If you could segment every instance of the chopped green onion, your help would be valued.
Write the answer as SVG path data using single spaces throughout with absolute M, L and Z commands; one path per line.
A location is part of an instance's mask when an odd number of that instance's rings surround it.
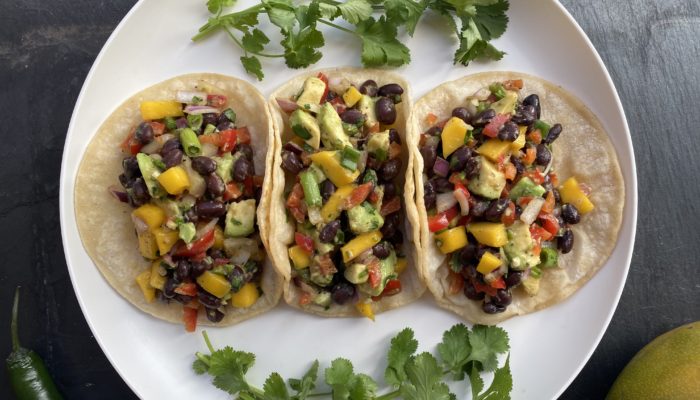
M 294 134 L 305 140 L 309 140 L 312 136 L 310 132 L 304 127 L 300 124 L 296 125 L 292 125 L 292 130 Z
M 378 182 L 378 178 L 376 173 L 375 171 L 371 169 L 367 169 L 364 175 L 362 182 L 363 183 L 371 182 L 376 186 Z
M 552 268 L 557 266 L 558 258 L 558 254 L 556 249 L 552 248 L 541 248 L 540 259 L 541 263 L 537 266 L 540 268 Z
M 359 161 L 361 156 L 361 152 L 347 145 L 343 150 L 342 154 L 341 165 L 347 169 L 354 171 L 357 169 L 357 164 Z
M 213 125 L 211 124 L 207 124 L 203 132 L 203 135 L 214 133 L 217 128 Z
M 490 104 L 488 102 L 484 101 L 480 101 L 476 109 L 477 113 L 480 113 L 485 110 L 488 109 Z
M 530 269 L 530 276 L 532 276 L 534 278 L 539 279 L 541 276 L 542 274 L 542 270 L 537 266 L 535 266 Z
M 230 108 L 226 108 L 222 113 L 227 119 L 233 123 L 235 123 L 237 118 L 236 113 Z
M 453 253 L 450 259 L 449 264 L 451 270 L 456 273 L 460 273 L 462 271 L 463 267 L 461 260 L 461 254 L 460 252 L 457 252 Z
M 315 179 L 314 174 L 308 171 L 300 173 L 300 181 L 304 194 L 304 198 L 308 206 L 321 206 L 322 200 L 319 186 Z
M 501 99 L 505 97 L 506 93 L 505 89 L 501 83 L 495 83 L 489 86 L 489 88 L 490 92 L 496 97 L 500 100 Z
M 203 116 L 200 114 L 188 114 L 187 117 L 187 121 L 190 128 L 196 131 L 200 131 L 203 121 Z
M 188 128 L 183 128 L 180 132 L 180 140 L 185 151 L 186 155 L 192 157 L 200 155 L 202 151 L 201 143 L 200 143 L 196 134 L 192 129 Z
M 165 127 L 166 125 L 167 130 L 171 131 L 177 129 L 177 125 L 175 119 L 171 117 L 165 117 L 164 121 Z

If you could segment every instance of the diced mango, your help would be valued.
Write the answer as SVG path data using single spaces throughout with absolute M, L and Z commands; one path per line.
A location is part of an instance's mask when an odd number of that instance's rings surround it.
M 354 86 L 350 86 L 346 92 L 342 96 L 344 101 L 348 107 L 353 107 L 362 97 L 362 95 Z
M 358 256 L 363 252 L 369 249 L 381 241 L 382 236 L 381 232 L 378 230 L 359 235 L 343 246 L 342 246 L 341 250 L 343 257 L 343 261 L 346 263 Z
M 452 117 L 447 122 L 443 128 L 441 135 L 443 153 L 443 157 L 446 158 L 457 149 L 465 144 L 465 139 L 467 132 L 470 127 L 468 124 L 461 119 L 456 117 Z
M 340 157 L 337 155 L 337 151 L 321 151 L 310 156 L 310 159 L 315 163 L 319 165 L 324 173 L 333 183 L 337 187 L 347 185 L 355 181 L 359 175 L 359 170 L 351 171 L 345 168 L 341 164 Z
M 497 139 L 489 139 L 476 150 L 481 155 L 486 157 L 492 161 L 497 163 L 505 155 L 507 151 L 511 148 L 512 142 L 504 141 Z
M 338 188 L 329 198 L 328 200 L 321 209 L 321 215 L 325 223 L 331 222 L 339 217 L 342 210 L 342 207 L 346 199 L 357 186 L 353 184 L 349 184 Z
M 149 282 L 150 280 L 151 270 L 145 270 L 137 276 L 135 280 L 137 284 L 141 290 L 147 302 L 152 302 L 155 298 L 155 288 L 151 287 Z
M 138 234 L 139 251 L 143 257 L 152 260 L 158 258 L 158 248 L 156 240 L 154 234 L 149 231 L 146 231 Z
M 585 214 L 593 210 L 595 206 L 581 189 L 578 182 L 575 177 L 571 177 L 563 183 L 559 189 L 559 192 L 561 197 L 562 203 L 568 203 L 574 205 L 581 214 Z
M 357 303 L 356 304 L 356 308 L 360 314 L 372 320 L 373 322 L 375 319 L 375 315 L 372 308 L 371 303 L 359 302 Z
M 151 266 L 149 284 L 155 289 L 163 290 L 167 277 L 160 274 L 160 273 L 163 268 L 161 266 L 161 260 L 154 261 Z
M 151 231 L 159 227 L 165 222 L 166 216 L 165 212 L 159 207 L 153 204 L 145 204 L 136 209 L 132 213 L 132 217 L 138 218 L 144 222 L 148 226 Z
M 247 308 L 251 306 L 258 300 L 259 296 L 259 292 L 257 286 L 253 283 L 249 282 L 244 285 L 238 292 L 232 294 L 231 301 L 231 306 L 238 308 Z
M 158 227 L 152 231 L 155 238 L 158 249 L 160 254 L 165 254 L 169 252 L 173 246 L 179 239 L 178 231 L 171 230 L 167 228 Z
M 439 249 L 445 254 L 451 253 L 461 248 L 465 247 L 468 243 L 466 232 L 464 226 L 458 226 L 451 229 L 446 230 L 435 235 Z
M 467 229 L 476 239 L 479 243 L 493 247 L 502 247 L 507 243 L 508 239 L 505 225 L 501 223 L 480 222 L 474 223 L 468 225 Z
M 485 252 L 482 256 L 477 267 L 477 271 L 485 275 L 486 275 L 502 265 L 502 260 L 493 254 L 489 252 Z
M 395 268 L 395 273 L 400 274 L 406 269 L 407 265 L 407 259 L 404 257 L 399 257 L 401 258 L 397 258 L 397 260 Z
M 296 245 L 289 248 L 288 251 L 289 256 L 292 261 L 295 268 L 300 270 L 308 267 L 311 263 L 311 258 L 309 254 L 299 246 Z
M 224 233 L 221 227 L 217 225 L 216 225 L 214 229 L 214 243 L 212 246 L 213 249 L 217 249 L 220 250 L 224 249 L 224 240 L 225 238 Z
M 219 298 L 223 297 L 230 292 L 231 284 L 224 276 L 210 272 L 211 271 L 206 271 L 196 279 L 197 283 L 205 290 L 209 293 Z
M 526 140 L 526 135 L 527 127 L 525 126 L 520 126 L 519 129 L 519 135 L 517 139 L 511 143 L 510 147 L 511 151 L 515 152 L 519 150 L 525 146 Z
M 153 120 L 162 119 L 166 117 L 176 117 L 183 116 L 182 104 L 176 101 L 143 101 L 140 105 L 141 116 L 145 120 Z
M 178 195 L 184 192 L 190 185 L 189 177 L 185 169 L 180 166 L 175 166 L 170 168 L 158 176 L 157 180 L 169 194 Z

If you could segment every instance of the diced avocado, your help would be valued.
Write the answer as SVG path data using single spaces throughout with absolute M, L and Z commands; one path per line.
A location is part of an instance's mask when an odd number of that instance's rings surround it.
M 536 278 L 532 276 L 529 276 L 522 281 L 522 286 L 527 294 L 531 296 L 535 296 L 539 292 L 540 284 L 540 279 Z
M 224 233 L 226 237 L 244 237 L 254 232 L 254 223 L 256 207 L 256 203 L 254 199 L 249 199 L 229 204 L 226 217 Z
M 366 117 L 364 122 L 365 126 L 370 127 L 374 125 L 378 122 L 376 115 L 375 108 L 375 101 L 370 97 L 364 94 L 358 102 L 358 109 Z
M 517 103 L 518 97 L 517 92 L 511 91 L 506 91 L 505 96 L 499 100 L 491 104 L 490 108 L 494 110 L 498 114 L 513 114 L 515 111 L 515 107 Z
M 333 273 L 324 274 L 320 266 L 319 256 L 315 256 L 309 268 L 310 274 L 310 280 L 314 283 L 318 285 L 323 287 L 328 286 L 332 282 L 333 278 Z
M 149 193 L 151 197 L 158 198 L 164 196 L 165 192 L 157 180 L 157 178 L 161 172 L 152 158 L 148 155 L 144 153 L 138 153 L 136 157 L 138 165 Z
M 297 98 L 296 102 L 300 107 L 302 109 L 316 112 L 326 90 L 326 84 L 320 79 L 316 77 L 308 77 L 304 83 L 302 93 Z
M 178 225 L 179 237 L 181 239 L 186 243 L 191 243 L 196 233 L 196 229 L 194 223 L 189 222 L 187 223 L 183 223 Z
M 312 235 L 312 236 L 315 246 L 314 246 L 317 253 L 322 255 L 330 252 L 334 250 L 335 247 L 333 243 L 325 243 L 320 241 L 319 236 L 319 231 L 315 229 Z
M 523 177 L 512 187 L 509 193 L 509 199 L 516 200 L 524 196 L 541 197 L 546 191 L 543 186 L 535 184 L 529 177 Z
M 310 146 L 314 149 L 318 149 L 320 145 L 320 128 L 315 118 L 310 114 L 305 112 L 300 109 L 296 109 L 291 115 L 289 121 L 294 134 L 302 138 Z
M 327 178 L 320 166 L 317 164 L 312 162 L 307 170 L 309 172 L 313 175 L 315 181 L 319 184 L 325 180 L 327 179 Z
M 372 296 L 376 296 L 380 295 L 383 291 L 388 281 L 396 276 L 395 274 L 395 270 L 397 259 L 395 251 L 392 250 L 387 258 L 380 260 L 380 271 L 381 277 L 379 285 L 375 288 L 371 288 L 370 283 L 366 282 L 358 286 L 359 290 Z
M 383 226 L 384 220 L 377 210 L 369 202 L 365 202 L 348 210 L 348 216 L 350 227 L 353 233 L 360 234 L 375 231 Z
M 161 199 L 155 200 L 155 204 L 163 210 L 166 214 L 168 218 L 174 220 L 178 218 L 178 217 L 182 217 L 182 212 L 179 206 L 178 202 L 168 198 Z
M 529 229 L 529 226 L 519 221 L 507 228 L 508 241 L 503 248 L 512 268 L 516 270 L 523 270 L 538 265 L 541 258 L 533 253 L 534 245 Z
M 360 124 L 356 125 L 343 122 L 342 125 L 344 131 L 348 136 L 353 137 L 357 136 L 361 133 L 360 129 L 362 125 Z
M 352 147 L 352 145 L 344 131 L 342 125 L 342 121 L 335 109 L 330 103 L 327 102 L 322 105 L 318 115 L 318 119 L 321 131 L 321 139 L 325 147 L 340 150 L 348 146 Z
M 367 151 L 374 156 L 374 158 L 380 161 L 384 161 L 388 158 L 390 145 L 390 138 L 389 131 L 383 131 L 385 132 L 376 133 L 371 135 L 367 143 Z
M 235 161 L 233 155 L 228 152 L 221 157 L 211 157 L 216 163 L 217 167 L 215 173 L 224 181 L 224 185 L 232 180 L 232 169 Z
M 344 274 L 345 278 L 350 282 L 354 284 L 360 284 L 366 282 L 368 279 L 367 265 L 359 263 L 354 263 L 349 266 L 345 269 Z
M 490 199 L 495 199 L 500 197 L 506 182 L 504 174 L 496 168 L 498 167 L 483 157 L 479 156 L 480 167 L 478 176 L 470 181 L 468 187 L 470 191 L 483 197 Z
M 314 304 L 324 307 L 327 307 L 331 305 L 332 300 L 331 293 L 327 291 L 320 291 L 314 298 L 313 300 Z

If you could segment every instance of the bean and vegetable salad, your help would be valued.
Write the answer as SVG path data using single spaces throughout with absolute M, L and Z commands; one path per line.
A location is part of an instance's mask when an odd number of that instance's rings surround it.
M 440 122 L 433 113 L 427 115 L 428 129 L 421 134 L 419 150 L 423 160 L 424 201 L 428 216 L 428 225 L 438 249 L 449 258 L 448 294 L 455 295 L 461 292 L 469 299 L 481 302 L 484 314 L 503 313 L 512 301 L 512 290 L 520 285 L 528 295 L 535 296 L 539 290 L 541 276 L 548 269 L 557 267 L 559 255 L 572 252 L 574 236 L 570 226 L 580 222 L 583 215 L 593 210 L 594 206 L 588 197 L 590 189 L 572 177 L 561 183 L 553 167 L 552 144 L 563 131 L 562 125 L 553 121 L 541 121 L 541 104 L 537 94 L 521 94 L 523 80 L 514 79 L 494 83 L 477 91 L 461 106 L 453 109 L 449 119 Z
M 300 291 L 299 306 L 319 306 L 327 309 L 333 305 L 353 304 L 361 314 L 373 318 L 371 302 L 401 292 L 402 286 L 398 276 L 406 266 L 403 248 L 402 188 L 397 185 L 402 165 L 401 135 L 392 126 L 397 119 L 396 104 L 402 101 L 404 88 L 395 83 L 379 85 L 372 79 L 355 86 L 348 81 L 321 73 L 305 80 L 297 95 L 290 99 L 276 98 L 280 108 L 288 114 L 292 134 L 281 150 L 282 166 L 286 175 L 285 204 L 289 220 L 295 221 L 294 244 L 287 249 L 292 266 L 292 282 Z
M 131 214 L 138 239 L 139 251 L 144 258 L 152 261 L 151 266 L 136 277 L 136 281 L 147 301 L 178 302 L 183 304 L 183 321 L 188 332 L 195 329 L 199 312 L 203 311 L 209 321 L 216 323 L 223 319 L 228 305 L 238 308 L 247 308 L 255 304 L 261 293 L 260 282 L 265 254 L 255 220 L 256 208 L 261 196 L 262 177 L 255 175 L 250 133 L 246 127 L 236 126 L 236 112 L 227 106 L 227 97 L 216 93 L 216 89 L 203 83 L 190 91 L 177 91 L 175 100 L 149 100 L 140 102 L 141 121 L 120 145 L 125 155 L 119 180 L 125 191 L 111 188 L 112 193 L 134 208 Z

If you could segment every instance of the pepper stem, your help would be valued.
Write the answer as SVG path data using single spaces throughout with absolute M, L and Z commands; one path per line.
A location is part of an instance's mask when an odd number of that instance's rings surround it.
M 13 351 L 17 351 L 20 346 L 18 332 L 17 317 L 18 319 L 18 308 L 19 294 L 20 288 L 18 285 L 15 292 L 14 301 L 12 311 L 11 327 L 12 347 Z

